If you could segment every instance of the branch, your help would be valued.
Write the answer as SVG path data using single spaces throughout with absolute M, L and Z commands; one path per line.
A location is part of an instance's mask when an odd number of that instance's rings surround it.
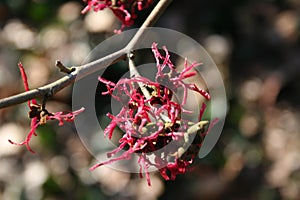
M 92 73 L 104 68 L 119 61 L 124 59 L 130 50 L 139 40 L 144 33 L 144 29 L 148 27 L 153 26 L 167 7 L 173 0 L 160 0 L 137 32 L 127 45 L 126 47 L 109 55 L 108 55 L 97 60 L 84 65 L 68 68 L 62 65 L 56 66 L 65 71 L 65 69 L 72 69 L 72 71 L 67 71 L 68 74 L 56 81 L 41 87 L 25 92 L 12 96 L 6 98 L 0 99 L 0 109 L 25 102 L 29 100 L 47 95 L 47 96 L 51 96 L 74 82 L 76 78 L 82 78 L 91 74 Z
M 173 0 L 160 0 L 153 10 L 150 14 L 137 32 L 131 40 L 126 47 L 128 50 L 127 54 L 128 53 L 130 53 L 130 52 L 135 45 L 141 38 L 145 31 L 145 28 L 153 26 L 159 18 L 164 11 L 172 1 Z

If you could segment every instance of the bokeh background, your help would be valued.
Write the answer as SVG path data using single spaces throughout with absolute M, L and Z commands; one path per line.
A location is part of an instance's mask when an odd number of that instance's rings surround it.
M 300 28 L 300 0 L 207 0 L 189 1 L 174 1 L 158 22 L 157 26 L 168 28 L 179 31 L 191 37 L 203 45 L 215 61 L 223 75 L 226 86 L 229 110 L 224 129 L 218 143 L 210 154 L 203 159 L 196 160 L 190 172 L 178 176 L 176 181 L 165 181 L 156 173 L 151 174 L 152 187 L 148 187 L 145 179 L 139 179 L 138 174 L 127 174 L 104 167 L 91 174 L 88 170 L 93 158 L 82 144 L 72 123 L 59 127 L 55 121 L 38 128 L 39 136 L 32 139 L 32 145 L 37 153 L 33 155 L 24 148 L 11 145 L 7 140 L 22 141 L 29 130 L 30 121 L 27 117 L 28 111 L 26 103 L 0 110 L 0 199 L 8 200 L 23 199 L 29 200 L 44 199 L 50 200 L 63 199 L 129 199 L 185 199 L 189 200 L 208 199 L 300 199 L 300 81 Z M 67 66 L 80 65 L 92 49 L 106 38 L 112 35 L 112 31 L 119 28 L 120 24 L 109 10 L 97 13 L 90 12 L 84 16 L 79 13 L 85 5 L 79 0 L 0 0 L 0 99 L 23 91 L 17 64 L 21 60 L 28 74 L 30 88 L 41 86 L 63 76 L 54 66 L 55 60 L 60 60 Z M 58 93 L 47 102 L 48 111 L 71 110 L 71 86 Z M 137 23 L 137 27 L 144 19 L 149 10 L 140 13 L 141 17 Z

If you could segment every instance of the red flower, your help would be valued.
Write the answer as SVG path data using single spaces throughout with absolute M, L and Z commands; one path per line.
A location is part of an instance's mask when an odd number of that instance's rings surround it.
M 96 12 L 104 9 L 107 8 L 111 9 L 112 11 L 118 19 L 122 22 L 122 26 L 120 30 L 116 30 L 115 33 L 120 33 L 126 26 L 130 26 L 134 24 L 134 21 L 137 17 L 136 10 L 140 11 L 145 9 L 154 2 L 152 1 L 154 0 L 128 0 L 124 1 L 120 0 L 83 0 L 87 2 L 87 6 L 81 11 L 83 15 L 84 14 L 90 10 L 94 10 Z
M 19 143 L 16 143 L 10 140 L 8 141 L 12 144 L 19 145 L 26 145 L 27 149 L 33 153 L 35 153 L 31 148 L 29 144 L 31 140 L 32 136 L 37 136 L 36 132 L 35 132 L 38 126 L 44 124 L 49 120 L 55 120 L 55 119 L 59 121 L 59 126 L 61 126 L 66 122 L 73 122 L 76 115 L 77 115 L 82 112 L 83 112 L 84 108 L 79 109 L 79 110 L 72 112 L 61 112 L 51 113 L 46 110 L 43 106 L 37 103 L 36 99 L 33 99 L 28 101 L 28 107 L 30 108 L 29 117 L 30 119 L 31 117 L 31 129 L 26 138 L 23 142 Z M 29 92 L 29 88 L 26 74 L 23 66 L 20 62 L 18 65 L 20 70 L 25 90 Z
M 156 80 L 152 81 L 144 77 L 138 76 L 128 79 L 126 78 L 120 79 L 118 83 L 113 83 L 103 78 L 99 77 L 99 81 L 106 85 L 107 91 L 101 93 L 104 95 L 109 94 L 123 105 L 121 111 L 115 116 L 109 113 L 106 115 L 112 120 L 108 126 L 104 129 L 104 135 L 111 139 L 114 130 L 117 126 L 124 131 L 124 136 L 119 140 L 120 146 L 106 155 L 110 158 L 122 150 L 124 151 L 120 156 L 95 165 L 89 169 L 94 170 L 100 166 L 124 159 L 130 159 L 133 154 L 138 154 L 139 158 L 138 163 L 140 167 L 140 176 L 144 170 L 149 185 L 151 185 L 148 169 L 151 166 L 158 168 L 163 178 L 167 180 L 174 180 L 177 174 L 185 173 L 187 168 L 197 156 L 204 137 L 207 133 L 204 128 L 208 121 L 200 121 L 205 108 L 205 104 L 202 105 L 199 115 L 199 122 L 193 122 L 189 120 L 181 118 L 181 113 L 192 113 L 192 111 L 185 110 L 182 106 L 186 104 L 188 90 L 192 90 L 197 92 L 208 100 L 210 99 L 210 95 L 205 91 L 199 88 L 194 84 L 187 83 L 183 80 L 196 74 L 192 69 L 200 64 L 194 63 L 189 66 L 186 60 L 184 68 L 181 72 L 177 71 L 172 63 L 167 48 L 163 47 L 166 55 L 162 55 L 157 48 L 157 44 L 153 43 L 152 47 L 152 51 L 156 60 L 157 68 Z M 173 92 L 180 88 L 183 89 L 184 94 L 180 104 L 173 100 Z M 155 155 L 154 162 L 149 160 L 148 155 Z

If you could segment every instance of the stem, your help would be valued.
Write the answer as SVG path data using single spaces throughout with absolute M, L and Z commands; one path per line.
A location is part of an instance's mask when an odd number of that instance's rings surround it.
M 134 63 L 133 58 L 134 57 L 132 53 L 129 53 L 127 57 L 128 57 L 128 61 L 130 76 L 131 78 L 136 77 L 141 77 L 141 76 L 138 71 Z M 140 86 L 139 87 L 141 90 L 143 94 L 146 98 L 146 99 L 150 99 L 151 97 L 150 93 L 149 92 L 143 83 L 139 82 L 138 83 L 136 83 Z
M 126 47 L 125 48 L 129 51 L 127 52 L 128 54 L 139 41 L 141 39 L 145 32 L 145 28 L 150 27 L 153 25 L 154 25 L 161 15 L 172 1 L 173 0 L 160 0 L 150 14 L 137 32 L 133 37 Z
M 131 48 L 138 42 L 144 33 L 144 29 L 153 25 L 172 1 L 173 0 L 160 0 L 145 21 L 141 27 L 134 36 L 125 48 L 122 49 L 104 57 L 92 62 L 79 66 L 69 68 L 71 69 L 75 69 L 74 71 L 56 81 L 41 87 L 34 89 L 15 95 L 6 98 L 0 99 L 0 109 L 25 102 L 29 100 L 44 96 L 48 94 L 54 94 L 66 87 L 74 82 L 76 78 L 82 78 L 89 75 L 94 72 L 104 68 L 117 62 L 124 59 L 127 53 L 129 53 Z
M 141 77 L 141 76 L 136 67 L 133 60 L 134 58 L 134 54 L 130 52 L 130 53 L 127 54 L 129 68 L 130 76 L 131 78 L 136 77 Z M 137 83 L 143 94 L 146 98 L 147 100 L 151 98 L 151 95 L 143 83 L 139 82 L 137 82 Z M 161 119 L 165 122 L 171 122 L 170 118 L 167 116 L 161 113 L 160 114 Z M 153 109 L 156 109 L 153 106 L 152 107 L 148 101 L 149 106 Z M 150 117 L 152 121 L 155 121 L 153 117 L 151 115 Z

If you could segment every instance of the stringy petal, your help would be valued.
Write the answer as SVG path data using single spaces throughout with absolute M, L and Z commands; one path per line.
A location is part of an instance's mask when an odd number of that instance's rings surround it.
M 193 141 L 187 141 L 189 137 L 187 133 L 190 127 L 197 123 L 180 117 L 182 113 L 190 114 L 194 111 L 182 108 L 186 103 L 189 90 L 195 91 L 209 100 L 211 96 L 204 90 L 199 88 L 194 84 L 186 83 L 185 79 L 196 75 L 196 71 L 192 71 L 195 67 L 200 65 L 200 63 L 194 63 L 189 65 L 186 59 L 183 71 L 177 71 L 170 59 L 170 55 L 166 47 L 162 47 L 164 54 L 159 51 L 156 43 L 152 43 L 152 50 L 156 63 L 157 71 L 155 81 L 136 75 L 130 79 L 124 78 L 120 79 L 116 84 L 99 76 L 99 81 L 106 86 L 107 91 L 101 94 L 110 94 L 112 98 L 120 101 L 123 106 L 118 115 L 106 114 L 112 120 L 104 130 L 104 135 L 111 139 L 115 128 L 118 127 L 125 132 L 119 142 L 119 146 L 115 149 L 107 154 L 108 160 L 95 165 L 90 168 L 92 171 L 101 166 L 125 159 L 130 159 L 134 153 L 139 157 L 138 161 L 140 176 L 142 179 L 144 173 L 149 187 L 151 184 L 149 170 L 150 165 L 154 166 L 159 170 L 162 177 L 166 180 L 174 180 L 178 174 L 184 174 L 193 161 L 193 160 L 199 153 L 193 149 L 200 149 L 203 138 Z M 183 90 L 183 97 L 180 102 L 172 100 L 172 93 L 179 89 Z M 201 120 L 206 107 L 204 101 L 197 117 Z M 148 155 L 154 155 L 154 163 L 149 162 Z M 172 142 L 174 142 L 174 147 L 168 148 L 165 147 Z M 120 156 L 115 156 L 119 151 L 126 149 Z M 197 134 L 198 128 L 192 127 L 196 130 L 191 134 Z M 196 137 L 204 137 L 207 132 Z M 191 147 L 186 147 L 188 142 L 193 146 Z M 156 151 L 163 148 L 163 153 Z M 164 85 L 170 86 L 170 88 L 165 87 Z

